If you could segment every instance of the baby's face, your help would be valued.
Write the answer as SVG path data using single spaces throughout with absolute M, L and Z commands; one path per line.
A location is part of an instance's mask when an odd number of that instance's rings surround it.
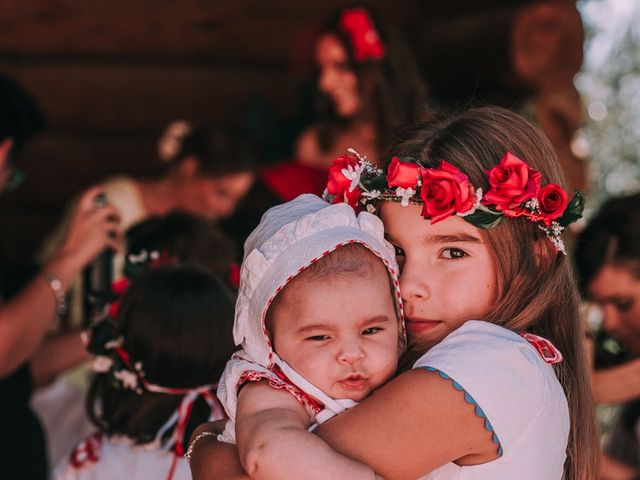
M 273 321 L 273 333 L 275 352 L 294 369 L 331 398 L 361 401 L 373 390 L 391 378 L 397 368 L 399 329 L 394 303 L 386 275 L 371 272 L 363 274 L 339 274 L 331 278 L 309 279 L 290 286 L 274 312 Z

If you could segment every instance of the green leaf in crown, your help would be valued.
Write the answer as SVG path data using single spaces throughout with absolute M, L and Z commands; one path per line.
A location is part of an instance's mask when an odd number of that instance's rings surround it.
M 577 190 L 573 198 L 569 204 L 568 204 L 566 209 L 562 216 L 557 220 L 558 224 L 565 227 L 574 222 L 578 220 L 582 217 L 582 213 L 584 209 L 585 200 L 583 194 Z
M 494 227 L 500 224 L 504 217 L 502 214 L 485 209 L 478 208 L 476 211 L 471 214 L 464 216 L 464 219 L 472 224 L 477 227 L 486 229 Z

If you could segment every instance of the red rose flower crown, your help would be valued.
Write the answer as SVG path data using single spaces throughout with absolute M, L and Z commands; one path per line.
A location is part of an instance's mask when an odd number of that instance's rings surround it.
M 421 215 L 434 224 L 453 215 L 460 216 L 478 228 L 491 228 L 501 223 L 505 217 L 514 218 L 523 217 L 539 225 L 559 252 L 567 254 L 560 234 L 570 224 L 582 217 L 584 197 L 578 190 L 570 202 L 566 191 L 558 185 L 550 184 L 541 187 L 541 173 L 529 167 L 527 163 L 510 152 L 505 154 L 498 165 L 487 171 L 489 189 L 484 193 L 481 188 L 474 188 L 466 175 L 443 159 L 438 168 L 426 168 L 410 157 L 393 157 L 386 173 L 375 167 L 353 149 L 349 149 L 347 154 L 335 159 L 329 171 L 329 177 L 324 196 L 325 200 L 335 203 L 345 202 L 354 207 L 362 205 L 371 213 L 375 213 L 375 206 L 378 201 L 398 201 L 405 207 L 410 203 L 423 205 Z

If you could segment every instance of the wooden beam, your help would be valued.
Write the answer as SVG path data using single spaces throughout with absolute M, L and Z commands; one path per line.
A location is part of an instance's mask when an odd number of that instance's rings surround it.
M 53 128 L 66 130 L 112 132 L 159 132 L 168 122 L 180 118 L 237 126 L 243 122 L 243 111 L 251 95 L 259 95 L 281 115 L 290 115 L 295 111 L 296 97 L 295 90 L 297 81 L 285 69 L 180 67 L 140 66 L 87 64 L 48 64 L 28 65 L 6 64 L 0 67 L 19 81 L 39 100 Z

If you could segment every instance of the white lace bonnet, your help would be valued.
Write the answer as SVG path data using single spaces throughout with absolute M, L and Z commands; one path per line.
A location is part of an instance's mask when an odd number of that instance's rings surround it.
M 266 313 L 272 301 L 288 282 L 310 265 L 340 246 L 351 243 L 360 243 L 381 259 L 388 270 L 395 288 L 395 297 L 402 333 L 404 337 L 404 320 L 398 281 L 398 266 L 396 262 L 394 249 L 384 238 L 383 224 L 377 216 L 364 212 L 358 214 L 347 204 L 330 204 L 315 195 L 304 194 L 289 202 L 272 208 L 265 213 L 259 225 L 246 240 L 234 324 L 234 339 L 254 361 L 270 369 L 277 364 L 288 378 L 299 385 L 298 381 L 306 382 L 274 352 L 266 328 Z

